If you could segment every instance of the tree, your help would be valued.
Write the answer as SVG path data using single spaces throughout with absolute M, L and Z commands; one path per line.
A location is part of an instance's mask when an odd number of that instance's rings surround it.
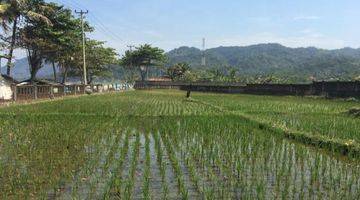
M 72 58 L 76 56 L 77 52 L 81 51 L 82 43 L 81 44 L 82 36 L 81 23 L 80 19 L 76 19 L 71 13 L 71 10 L 67 9 L 61 9 L 61 12 L 58 13 L 57 19 L 56 21 L 60 23 L 54 23 L 52 29 L 60 33 L 57 37 L 57 39 L 52 41 L 47 48 L 49 50 L 44 53 L 46 63 L 51 63 L 53 67 L 54 80 L 57 81 L 57 76 L 55 63 L 67 74 L 63 74 L 63 83 L 65 83 L 68 70 L 70 64 L 75 65 Z M 88 32 L 92 31 L 94 29 L 85 21 L 85 31 Z
M 59 32 L 50 25 L 40 20 L 34 19 L 35 18 L 26 17 L 25 20 L 26 25 L 19 30 L 20 34 L 21 41 L 20 43 L 22 47 L 26 49 L 28 56 L 28 60 L 30 68 L 30 82 L 34 81 L 37 73 L 43 65 L 43 61 L 47 52 L 55 45 L 56 41 L 61 34 L 61 32 Z M 59 24 L 57 16 L 63 8 L 62 7 L 52 3 L 53 4 L 46 4 L 53 9 L 49 10 L 42 10 L 41 6 L 37 6 L 37 3 L 32 9 L 48 17 L 52 21 Z
M 100 78 L 109 77 L 112 75 L 110 69 L 111 65 L 117 64 L 118 60 L 116 56 L 118 55 L 113 48 L 109 48 L 104 46 L 105 42 L 98 41 L 94 40 L 87 40 L 86 43 L 87 67 L 87 74 L 88 84 L 92 83 L 95 78 Z M 68 69 L 70 74 L 76 76 L 83 77 L 83 70 L 82 55 L 81 57 L 82 52 L 80 49 L 75 55 L 74 59 L 72 63 L 72 67 Z
M 48 10 L 47 4 L 42 0 L 0 0 L 0 18 L 2 27 L 5 32 L 9 29 L 8 25 L 12 23 L 12 28 L 11 41 L 10 41 L 8 58 L 7 67 L 7 75 L 11 76 L 10 75 L 11 67 L 12 66 L 13 52 L 15 48 L 17 36 L 18 24 L 20 23 L 21 17 L 25 18 L 30 19 L 41 21 L 48 24 L 51 24 L 50 20 L 46 16 L 42 14 L 42 12 Z
M 231 68 L 229 69 L 228 80 L 230 82 L 236 82 L 236 76 L 237 70 L 235 68 Z
M 89 84 L 93 82 L 94 78 L 99 77 L 109 77 L 111 74 L 109 70 L 110 65 L 115 64 L 117 61 L 117 57 L 116 59 L 117 54 L 115 51 L 115 49 L 111 48 L 104 47 L 104 42 L 93 40 L 89 40 L 86 42 L 87 66 L 87 79 L 89 80 Z M 82 71 L 82 67 L 79 67 L 80 71 Z
M 175 80 L 179 80 L 183 79 L 186 73 L 190 70 L 190 66 L 186 63 L 178 63 L 173 66 L 168 68 L 167 70 L 167 74 L 173 81 Z
M 10 8 L 9 10 L 10 5 L 8 4 L 6 4 L 1 1 L 0 2 L 0 20 L 1 26 L 5 32 L 6 31 L 9 29 L 8 24 L 9 22 L 10 24 L 11 17 L 10 12 Z
M 149 70 L 149 68 L 155 66 L 159 66 L 165 61 L 166 57 L 164 54 L 164 50 L 161 49 L 156 47 L 152 47 L 151 45 L 147 44 L 143 45 L 139 46 L 141 47 L 137 47 L 135 51 L 126 51 L 121 61 L 122 65 L 128 66 L 130 68 L 138 70 L 140 72 L 141 80 L 144 81 L 147 77 Z
M 211 81 L 215 81 L 220 82 L 224 81 L 225 74 L 224 73 L 220 68 L 216 68 L 209 70 L 210 80 Z
M 26 26 L 20 29 L 21 45 L 28 51 L 28 59 L 30 67 L 30 81 L 33 82 L 39 69 L 43 66 L 43 61 L 47 61 L 53 63 L 57 62 L 61 66 L 65 66 L 65 71 L 67 72 L 70 64 L 77 66 L 77 60 L 72 58 L 82 57 L 77 55 L 81 50 L 81 34 L 80 21 L 76 19 L 71 15 L 71 11 L 60 6 L 54 3 L 51 3 L 46 5 L 52 9 L 50 10 L 43 10 L 43 14 L 52 22 L 52 26 L 40 20 L 35 20 L 31 18 L 26 18 Z M 92 30 L 92 28 L 87 25 L 87 30 Z

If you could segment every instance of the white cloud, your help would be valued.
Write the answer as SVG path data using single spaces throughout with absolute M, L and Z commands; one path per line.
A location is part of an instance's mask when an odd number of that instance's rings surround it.
M 311 29 L 303 29 L 305 30 L 301 30 L 300 33 L 301 34 L 304 36 L 315 38 L 319 38 L 326 37 L 324 34 L 317 32 Z

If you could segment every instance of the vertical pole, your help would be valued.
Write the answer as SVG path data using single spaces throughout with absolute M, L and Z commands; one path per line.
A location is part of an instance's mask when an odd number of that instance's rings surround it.
M 82 12 L 81 17 L 82 30 L 83 42 L 83 71 L 84 81 L 84 85 L 87 85 L 87 78 L 86 63 L 86 56 L 85 41 L 84 25 L 83 18 L 83 14 Z M 85 88 L 84 89 L 85 91 Z
M 17 93 L 18 93 L 17 89 L 17 85 L 14 85 L 13 88 L 13 100 L 16 101 L 17 101 Z
M 38 88 L 37 85 L 35 85 L 33 86 L 34 92 L 34 99 L 37 99 L 38 97 L 38 93 L 37 95 L 38 91 L 37 92 Z
M 66 96 L 66 86 L 64 84 L 63 89 L 63 96 Z
M 77 87 L 78 86 L 74 85 L 74 95 L 78 94 L 77 93 Z
M 89 12 L 87 11 L 85 12 L 81 10 L 82 11 L 78 12 L 75 10 L 76 13 L 80 14 L 81 20 L 82 34 L 83 56 L 83 75 L 84 83 L 85 87 L 87 84 L 87 80 L 86 63 L 86 53 L 85 40 L 84 23 L 84 14 L 86 14 Z M 84 90 L 85 92 L 85 88 L 84 86 Z
M 205 38 L 203 38 L 202 51 L 202 59 L 201 64 L 202 66 L 206 66 L 206 62 L 205 51 Z
M 52 85 L 50 85 L 50 98 L 53 99 L 54 97 L 54 90 Z

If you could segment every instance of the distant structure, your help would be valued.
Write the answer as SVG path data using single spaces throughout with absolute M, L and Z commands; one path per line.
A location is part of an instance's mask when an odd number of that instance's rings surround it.
M 162 82 L 169 82 L 173 80 L 168 76 L 160 76 L 158 77 L 151 77 L 147 79 L 147 81 L 151 81 Z
M 201 64 L 202 66 L 206 66 L 206 62 L 205 49 L 205 38 L 203 38 L 202 51 L 202 59 Z
M 18 84 L 18 82 L 9 76 L 5 75 L 0 75 L 0 102 L 3 101 L 7 101 L 12 99 L 13 97 L 12 85 L 17 84 Z

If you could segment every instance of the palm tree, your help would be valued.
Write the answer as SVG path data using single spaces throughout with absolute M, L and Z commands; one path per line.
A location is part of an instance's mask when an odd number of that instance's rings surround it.
M 178 63 L 173 66 L 168 68 L 167 71 L 167 75 L 174 81 L 176 79 L 182 79 L 186 73 L 190 70 L 190 66 L 186 63 Z
M 16 35 L 19 21 L 21 16 L 34 19 L 41 20 L 49 24 L 52 24 L 47 17 L 39 13 L 33 11 L 34 6 L 40 6 L 44 10 L 48 9 L 45 2 L 37 0 L 0 0 L 0 22 L 2 27 L 4 31 L 8 31 L 10 23 L 12 26 L 12 31 L 8 57 L 7 68 L 7 75 L 11 76 L 10 75 L 12 60 L 16 42 Z

